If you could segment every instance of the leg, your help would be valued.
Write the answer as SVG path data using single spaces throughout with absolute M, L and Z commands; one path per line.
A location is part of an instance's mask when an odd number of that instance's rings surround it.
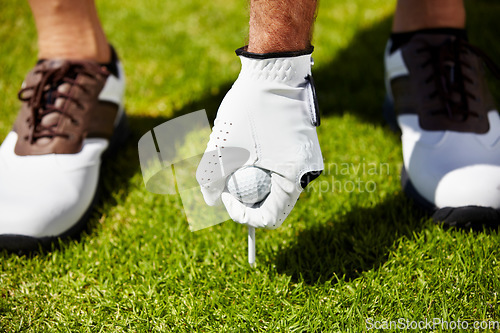
M 0 147 L 0 240 L 0 248 L 16 251 L 38 249 L 39 245 L 48 246 L 57 239 L 77 234 L 86 225 L 97 199 L 101 161 L 109 156 L 108 152 L 119 146 L 126 135 L 126 119 L 123 108 L 124 76 L 117 56 L 108 43 L 99 22 L 93 0 L 30 0 L 39 36 L 39 60 L 34 69 L 29 72 L 18 95 L 22 102 L 20 111 L 13 128 Z M 28 201 L 31 209 L 25 208 Z
M 433 0 L 399 0 L 397 6 L 393 26 L 393 32 L 397 33 L 432 28 L 459 28 L 463 29 L 465 26 L 465 10 L 463 0 L 443 0 L 439 1 Z
M 312 27 L 315 16 L 317 0 L 252 0 L 250 7 L 250 21 L 248 51 L 255 53 L 265 53 L 274 52 L 295 51 L 307 49 L 311 44 Z
M 39 45 L 39 59 L 45 59 L 58 58 L 80 60 L 94 60 L 102 63 L 106 63 L 110 61 L 110 53 L 109 46 L 99 20 L 94 1 L 92 0 L 81 0 L 77 1 L 67 0 L 29 0 L 32 11 L 35 21 L 38 33 Z

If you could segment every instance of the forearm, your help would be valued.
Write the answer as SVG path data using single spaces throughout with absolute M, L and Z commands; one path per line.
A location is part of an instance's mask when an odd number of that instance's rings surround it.
M 311 42 L 313 24 L 315 17 L 317 4 L 317 0 L 251 0 L 250 7 L 250 21 L 248 51 L 255 53 L 262 53 L 292 51 L 304 50 L 310 46 Z

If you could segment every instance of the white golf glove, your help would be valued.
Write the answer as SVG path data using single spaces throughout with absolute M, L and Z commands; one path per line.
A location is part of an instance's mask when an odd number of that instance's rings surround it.
M 309 182 L 318 176 L 324 168 L 322 156 L 315 127 L 319 125 L 319 116 L 311 71 L 311 49 L 300 52 L 257 54 L 247 52 L 242 48 L 235 51 L 241 60 L 242 67 L 238 78 L 220 105 L 206 150 L 197 170 L 197 176 L 206 204 L 215 205 L 222 200 L 231 218 L 237 222 L 259 228 L 273 229 L 280 226 L 293 208 L 301 192 Z M 226 178 L 238 169 L 249 164 L 271 171 L 271 192 L 262 202 L 256 205 L 244 204 L 231 195 L 226 188 Z

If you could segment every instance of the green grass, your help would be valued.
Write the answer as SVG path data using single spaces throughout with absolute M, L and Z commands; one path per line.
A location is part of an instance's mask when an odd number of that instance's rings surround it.
M 323 117 L 319 135 L 328 170 L 307 190 L 283 226 L 275 231 L 257 230 L 257 267 L 251 270 L 246 262 L 246 228 L 230 221 L 191 234 L 178 197 L 154 195 L 145 191 L 137 155 L 137 142 L 143 133 L 175 116 L 205 108 L 212 115 L 240 68 L 233 50 L 246 43 L 247 1 L 213 1 L 187 0 L 179 2 L 153 0 L 145 2 L 108 0 L 98 2 L 107 34 L 120 53 L 128 76 L 127 107 L 134 135 L 113 164 L 106 166 L 103 198 L 80 240 L 63 242 L 58 249 L 31 256 L 0 253 L 0 330 L 11 332 L 77 331 L 90 332 L 128 332 L 157 331 L 196 332 L 366 332 L 365 320 L 429 319 L 458 320 L 500 320 L 500 238 L 497 231 L 445 230 L 420 215 L 413 205 L 402 195 L 399 184 L 401 153 L 399 138 L 385 126 L 380 116 L 383 93 L 382 51 L 389 32 L 394 1 L 372 0 L 321 1 L 315 32 L 315 74 Z M 7 135 L 18 110 L 17 92 L 26 72 L 36 61 L 36 34 L 27 3 L 1 1 L 0 30 L 0 141 Z M 493 59 L 500 59 L 498 37 L 500 5 L 492 0 L 467 1 L 471 41 L 487 50 Z M 345 163 L 364 169 L 343 171 Z M 346 191 L 359 182 L 371 185 Z M 494 85 L 495 96 L 500 97 L 499 85 Z

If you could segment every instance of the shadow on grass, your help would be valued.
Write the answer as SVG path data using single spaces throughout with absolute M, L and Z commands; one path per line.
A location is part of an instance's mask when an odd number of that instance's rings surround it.
M 401 194 L 390 198 L 372 208 L 354 208 L 347 214 L 334 219 L 322 225 L 307 229 L 299 233 L 294 242 L 279 252 L 276 261 L 277 270 L 281 273 L 290 275 L 294 281 L 302 280 L 308 284 L 321 283 L 335 278 L 350 280 L 359 276 L 362 272 L 379 267 L 387 258 L 390 249 L 396 240 L 404 236 L 411 237 L 412 233 L 420 231 L 426 223 L 425 215 Z
M 333 212 L 332 219 L 323 225 L 304 230 L 286 247 L 279 251 L 276 260 L 278 272 L 290 275 L 294 281 L 302 281 L 312 284 L 337 278 L 350 280 L 360 276 L 362 272 L 380 267 L 385 261 L 393 244 L 402 237 L 409 237 L 426 226 L 431 225 L 422 212 L 401 194 L 386 199 L 372 208 L 354 208 L 346 215 L 337 218 Z M 383 66 L 383 52 L 390 30 L 391 19 L 388 18 L 367 29 L 359 31 L 349 46 L 340 52 L 329 65 L 316 67 L 314 73 L 319 101 L 322 115 L 340 115 L 344 112 L 352 113 L 364 121 L 385 127 L 382 115 L 382 103 L 385 92 Z M 481 47 L 495 59 L 500 56 L 500 47 L 490 47 L 498 38 L 496 34 L 499 25 L 500 3 L 485 0 L 475 2 L 467 1 L 469 24 L 473 31 L 470 35 L 471 42 Z M 500 93 L 498 82 L 491 82 L 492 89 L 498 100 Z
M 349 46 L 339 52 L 333 61 L 325 65 L 318 64 L 312 68 L 316 85 L 319 106 L 322 116 L 340 115 L 344 112 L 354 113 L 358 117 L 364 121 L 379 125 L 383 124 L 381 108 L 385 92 L 384 83 L 383 52 L 390 32 L 390 19 L 386 19 L 367 29 L 358 32 Z

